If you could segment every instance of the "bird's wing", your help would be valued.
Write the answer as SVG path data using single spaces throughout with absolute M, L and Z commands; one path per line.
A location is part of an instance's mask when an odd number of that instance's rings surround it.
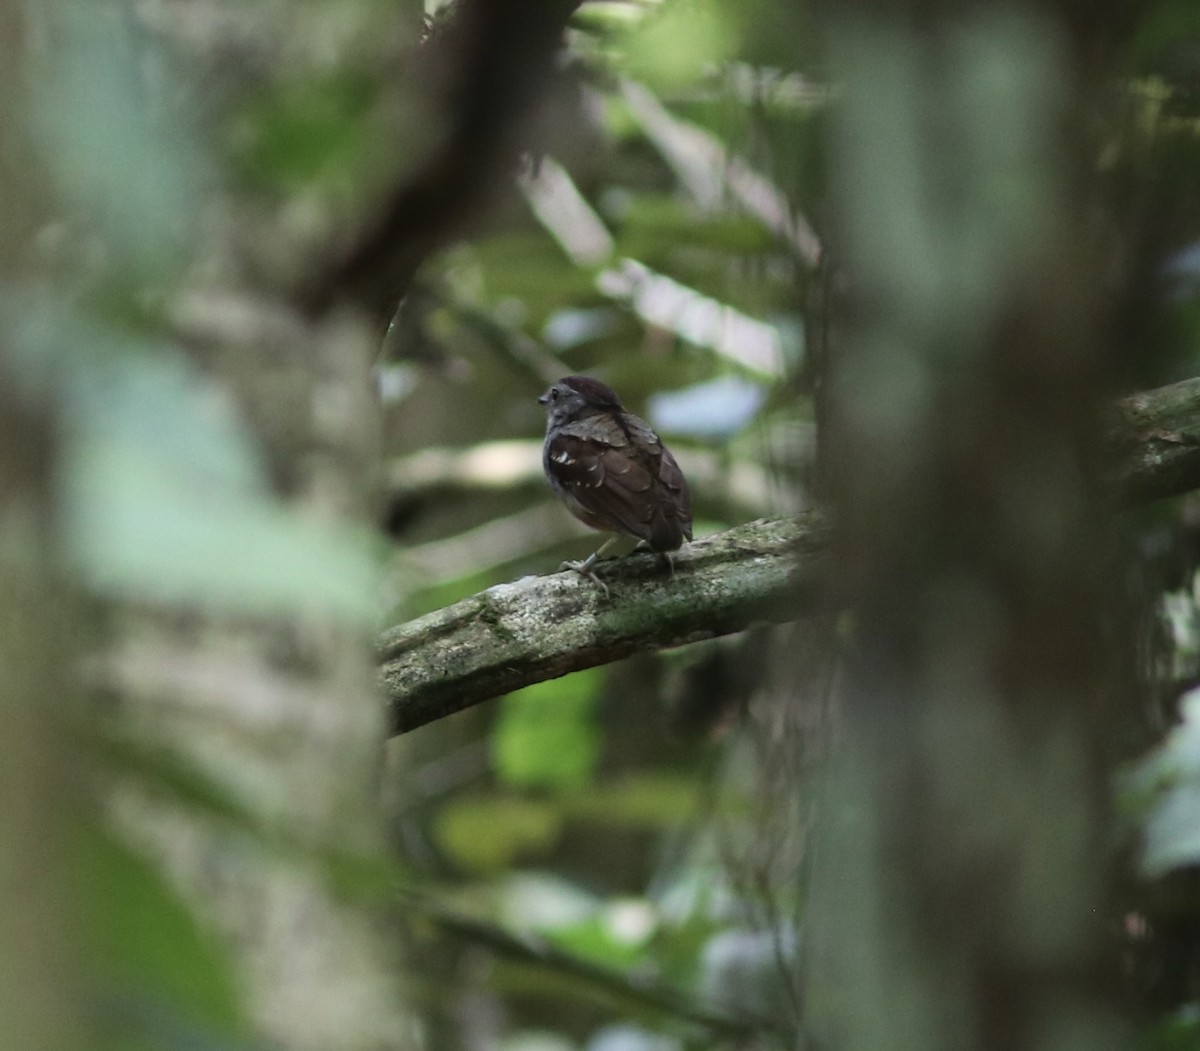
M 651 535 L 648 539 L 655 550 L 672 550 L 680 546 L 683 540 L 692 538 L 692 515 L 690 490 L 683 474 L 673 456 L 646 422 L 635 415 L 626 413 L 621 418 L 636 447 L 644 451 L 645 463 L 656 483 L 655 511 L 649 523 Z
M 669 501 L 670 510 L 667 517 L 673 517 L 678 524 L 679 532 L 683 538 L 690 541 L 693 535 L 693 522 L 690 490 L 686 479 L 670 451 L 664 445 L 659 465 L 658 474 L 660 485 L 673 495 L 673 500 Z
M 655 506 L 654 491 L 658 463 L 638 454 L 627 435 L 615 421 L 601 416 L 567 424 L 546 446 L 545 457 L 572 509 L 584 521 L 596 528 L 623 533 L 647 540 L 651 539 L 651 522 Z

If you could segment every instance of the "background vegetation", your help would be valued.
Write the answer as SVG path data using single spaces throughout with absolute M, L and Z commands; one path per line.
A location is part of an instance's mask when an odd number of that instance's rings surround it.
M 539 1049 L 1200 1047 L 1200 600 L 1196 586 L 1200 324 L 1200 19 L 1184 0 L 1099 5 L 671 0 L 38 0 L 0 0 L 0 699 L 7 749 L 0 767 L 0 1047 L 40 1049 Z M 626 661 L 599 646 L 580 668 L 391 737 L 411 697 L 376 665 L 399 626 L 592 549 L 541 479 L 539 392 L 576 371 L 600 375 L 667 438 L 693 484 L 699 539 L 766 517 L 767 525 L 682 554 L 673 580 L 633 558 L 613 572 L 613 604 L 572 578 L 489 592 L 488 602 L 565 603 L 561 626 L 588 632 L 637 613 Z M 718 595 L 766 568 L 771 599 L 728 614 Z M 688 646 L 661 648 L 671 590 L 694 605 Z M 785 569 L 798 550 L 819 554 L 820 582 Z M 421 670 L 454 682 L 455 659 Z

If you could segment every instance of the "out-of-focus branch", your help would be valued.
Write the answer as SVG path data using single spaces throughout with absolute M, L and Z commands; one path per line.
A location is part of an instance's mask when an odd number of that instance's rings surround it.
M 461 226 L 464 218 L 489 197 L 492 185 L 506 185 L 519 153 L 530 146 L 518 132 L 545 84 L 554 74 L 554 62 L 567 22 L 582 0 L 459 0 L 449 18 L 433 32 L 422 50 L 422 81 L 432 87 L 435 102 L 447 121 L 443 134 L 417 172 L 407 172 L 385 197 L 375 216 L 336 257 L 317 267 L 301 298 L 315 314 L 350 299 L 383 324 L 390 318 L 419 264 Z
M 1126 397 L 1117 403 L 1117 415 L 1110 427 L 1110 437 L 1118 458 L 1112 476 L 1117 490 L 1125 502 L 1132 504 L 1178 495 L 1200 487 L 1200 377 Z
M 523 579 L 495 587 L 385 632 L 380 641 L 381 675 L 389 702 L 392 733 L 401 733 L 512 690 L 646 650 L 661 649 L 742 630 L 755 623 L 796 620 L 816 611 L 827 599 L 829 525 L 820 514 L 810 513 L 795 517 L 760 520 L 696 541 L 675 557 L 675 575 L 669 575 L 655 555 L 639 553 L 599 566 L 612 595 L 572 572 Z M 1200 378 L 1124 398 L 1116 404 L 1108 435 L 1116 459 L 1111 478 L 1118 498 L 1130 504 L 1178 495 L 1200 485 Z
M 488 921 L 449 910 L 425 895 L 405 894 L 403 900 L 406 906 L 450 934 L 485 947 L 498 955 L 523 964 L 552 971 L 556 978 L 566 978 L 577 984 L 582 994 L 683 1020 L 726 1036 L 747 1038 L 759 1033 L 776 1031 L 779 1027 L 776 1022 L 723 1006 L 696 1001 L 661 981 L 626 974 L 597 964 L 560 948 L 541 937 L 511 931 Z

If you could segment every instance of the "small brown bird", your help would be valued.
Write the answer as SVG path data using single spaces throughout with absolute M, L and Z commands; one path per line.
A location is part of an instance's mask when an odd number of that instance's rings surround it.
M 538 400 L 549 411 L 543 453 L 544 470 L 552 488 L 579 520 L 593 529 L 636 537 L 670 561 L 670 553 L 692 538 L 692 513 L 689 487 L 672 454 L 645 421 L 624 409 L 616 393 L 602 382 L 586 376 L 567 376 L 553 384 Z M 598 582 L 607 594 L 608 588 L 591 570 L 598 557 L 619 539 L 613 536 L 586 560 L 562 564 Z

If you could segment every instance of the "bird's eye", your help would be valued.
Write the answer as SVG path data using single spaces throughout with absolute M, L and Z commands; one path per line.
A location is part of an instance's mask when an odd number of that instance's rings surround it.
M 550 400 L 555 400 L 559 397 L 559 392 L 557 388 L 552 388 L 550 391 Z

